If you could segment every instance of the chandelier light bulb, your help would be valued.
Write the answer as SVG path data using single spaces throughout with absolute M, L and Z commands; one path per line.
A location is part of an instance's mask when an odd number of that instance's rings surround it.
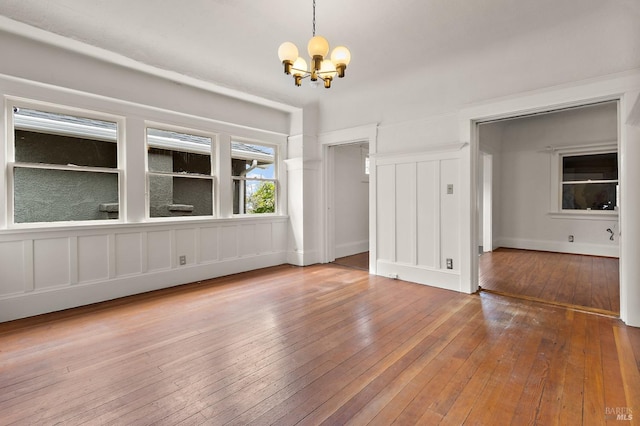
M 337 74 L 336 69 L 336 65 L 335 67 L 334 63 L 329 60 L 323 60 L 321 64 L 320 72 L 319 73 L 322 78 L 328 78 L 326 77 L 333 78 Z
M 310 57 L 313 58 L 317 56 L 321 56 L 323 58 L 328 54 L 329 50 L 329 43 L 324 37 L 320 36 L 313 36 L 310 40 L 308 44 L 308 52 Z
M 298 57 L 293 64 L 292 69 L 292 73 L 295 77 L 295 75 L 299 75 L 304 76 L 304 74 L 308 73 L 307 63 L 304 58 L 300 57 Z
M 331 56 L 331 61 L 335 64 L 339 78 L 343 78 L 345 74 L 345 70 L 351 59 L 351 55 L 349 50 L 344 46 L 338 46 L 332 51 Z
M 280 45 L 278 50 L 278 54 L 280 61 L 284 62 L 286 60 L 293 62 L 298 58 L 299 54 L 297 46 L 291 42 L 285 42 Z
M 302 78 L 304 78 L 308 73 L 307 64 L 303 57 L 298 57 L 292 65 L 291 72 L 295 80 L 296 86 L 300 86 Z
M 350 51 L 344 46 L 339 46 L 334 48 L 331 54 L 331 60 L 335 65 L 344 64 L 346 67 L 350 63 L 351 57 Z
M 287 74 L 291 74 L 291 67 L 294 62 L 298 57 L 299 52 L 297 46 L 290 42 L 285 42 L 280 45 L 278 51 L 278 55 L 280 60 L 284 65 L 284 72 Z
M 330 88 L 333 77 L 337 74 L 336 70 L 336 66 L 329 60 L 323 60 L 321 66 L 320 73 L 319 71 L 320 77 L 324 82 L 324 88 Z

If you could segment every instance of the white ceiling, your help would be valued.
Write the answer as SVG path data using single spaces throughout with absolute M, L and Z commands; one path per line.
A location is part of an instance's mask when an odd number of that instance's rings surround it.
M 293 41 L 303 53 L 312 30 L 312 0 L 90 0 L 3 0 L 0 4 L 0 15 L 131 58 L 142 63 L 294 106 L 302 106 L 323 96 L 324 88 L 295 87 L 292 78 L 284 75 L 277 56 L 278 47 L 282 41 Z M 345 78 L 335 81 L 332 90 L 339 90 L 344 94 L 415 75 L 415 69 L 426 69 L 439 61 L 511 39 L 557 26 L 586 14 L 596 14 L 606 1 L 600 0 L 412 0 L 390 1 L 352 0 L 317 0 L 317 33 L 326 37 L 332 46 L 343 44 L 350 48 L 353 57 Z M 640 0 L 611 0 L 638 13 Z

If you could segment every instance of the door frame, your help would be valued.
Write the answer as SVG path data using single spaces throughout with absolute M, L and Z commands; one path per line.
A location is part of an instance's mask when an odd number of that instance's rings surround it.
M 321 262 L 328 263 L 335 260 L 335 212 L 333 207 L 335 187 L 334 170 L 334 151 L 331 147 L 361 143 L 367 143 L 369 147 L 370 169 L 369 184 L 369 270 L 371 274 L 376 274 L 376 225 L 375 168 L 375 154 L 377 150 L 377 123 L 363 126 L 319 134 L 318 139 L 321 150 L 322 167 L 321 171 L 322 203 L 320 210 L 322 229 L 320 237 L 321 241 Z
M 619 101 L 618 118 L 619 130 L 618 134 L 619 154 L 623 160 L 620 165 L 621 204 L 619 211 L 619 229 L 625 229 L 632 233 L 626 238 L 620 235 L 620 318 L 629 325 L 640 326 L 640 312 L 636 312 L 640 293 L 640 287 L 635 280 L 640 266 L 635 263 L 632 258 L 640 249 L 640 242 L 634 240 L 634 209 L 638 202 L 638 198 L 630 193 L 627 186 L 633 185 L 638 174 L 628 164 L 627 157 L 636 154 L 638 150 L 633 143 L 640 134 L 637 129 L 640 118 L 640 74 L 629 73 L 617 76 L 610 76 L 577 85 L 572 85 L 535 92 L 468 107 L 460 112 L 459 121 L 460 139 L 470 141 L 468 186 L 470 195 L 469 204 L 474 207 L 477 202 L 477 173 L 479 153 L 479 145 L 477 123 L 533 114 L 607 101 Z M 477 250 L 478 244 L 477 226 L 478 216 L 475 208 L 471 210 L 468 224 L 471 228 L 469 235 L 462 238 L 462 247 L 467 253 L 467 260 L 463 274 L 463 291 L 473 293 L 478 290 L 479 279 Z

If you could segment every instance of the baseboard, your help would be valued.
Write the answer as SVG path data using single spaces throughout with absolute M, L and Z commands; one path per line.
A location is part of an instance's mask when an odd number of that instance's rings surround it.
M 518 239 L 508 238 L 500 238 L 497 242 L 498 247 L 521 249 L 530 250 L 545 251 L 562 253 L 577 254 L 619 258 L 619 247 L 615 245 L 589 244 L 576 242 L 566 242 L 535 240 Z
M 15 295 L 0 299 L 0 322 L 8 321 L 86 305 L 189 283 L 282 264 L 286 262 L 285 252 L 279 252 L 212 263 L 184 266 L 173 269 L 103 281 L 98 281 L 90 283 Z
M 286 257 L 287 263 L 292 265 L 299 266 L 307 266 L 319 263 L 321 263 L 319 251 L 314 250 L 310 251 L 288 251 Z
M 360 241 L 340 244 L 335 246 L 335 258 L 345 257 L 369 251 L 369 240 Z
M 396 278 L 401 280 L 454 291 L 461 291 L 461 280 L 459 271 L 453 271 L 434 269 L 410 265 L 406 265 L 379 260 L 377 263 L 377 275 Z

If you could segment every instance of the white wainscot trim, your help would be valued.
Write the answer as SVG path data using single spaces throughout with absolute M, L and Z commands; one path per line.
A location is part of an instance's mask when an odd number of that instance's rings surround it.
M 459 158 L 460 156 L 459 152 L 466 146 L 470 144 L 466 142 L 455 142 L 457 143 L 452 143 L 432 145 L 425 147 L 425 150 L 418 152 L 383 153 L 372 154 L 370 157 L 374 158 L 377 165 L 393 164 L 412 163 L 440 159 Z
M 269 216 L 163 223 L 153 223 L 37 230 L 0 232 L 0 270 L 8 271 L 0 282 L 0 322 L 57 311 L 207 279 L 283 264 L 287 262 L 287 242 L 288 216 Z M 180 265 L 183 255 L 187 264 Z
M 308 250 L 304 251 L 300 250 L 291 250 L 287 252 L 286 260 L 288 264 L 299 266 L 307 266 L 322 263 L 320 259 L 320 252 L 317 250 Z
M 338 244 L 335 248 L 335 257 L 338 258 L 348 256 L 365 252 L 369 251 L 369 240 L 360 241 Z
M 378 260 L 377 263 L 377 275 L 396 278 L 402 280 L 430 286 L 454 291 L 461 292 L 461 279 L 460 272 L 421 267 L 412 265 L 406 265 Z
M 282 264 L 286 262 L 283 253 L 272 253 L 248 258 L 240 258 L 213 263 L 188 266 L 184 266 L 167 271 L 161 271 L 90 283 L 85 285 L 78 285 L 61 288 L 54 288 L 50 290 L 16 295 L 0 299 L 0 322 L 12 320 L 86 305 L 175 286 Z
M 594 244 L 574 242 L 573 243 L 567 242 L 535 240 L 508 238 L 500 238 L 497 243 L 497 247 L 531 250 L 573 254 L 577 254 L 619 258 L 619 245 L 610 245 Z

